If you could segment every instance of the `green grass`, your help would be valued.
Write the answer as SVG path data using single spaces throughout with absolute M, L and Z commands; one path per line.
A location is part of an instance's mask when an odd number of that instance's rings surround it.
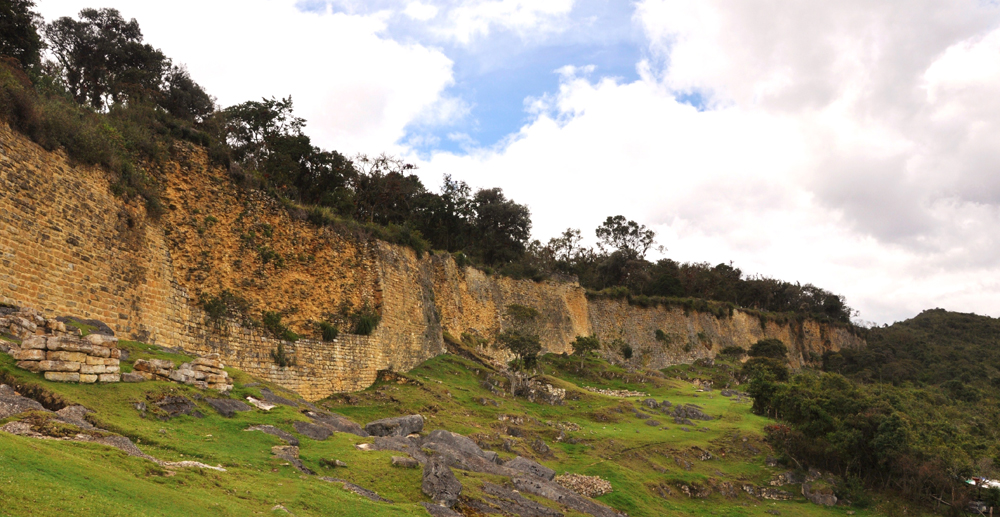
M 557 471 L 599 476 L 610 481 L 615 491 L 598 499 L 632 516 L 677 515 L 762 516 L 765 509 L 777 509 L 784 515 L 820 516 L 845 515 L 849 508 L 823 508 L 798 500 L 785 502 L 756 501 L 743 494 L 731 501 L 716 493 L 706 499 L 689 498 L 678 492 L 677 484 L 750 483 L 760 486 L 785 469 L 764 467 L 766 448 L 759 431 L 770 421 L 750 413 L 748 403 L 736 403 L 715 393 L 697 393 L 691 383 L 671 378 L 705 374 L 692 367 L 667 371 L 666 376 L 634 374 L 592 358 L 581 371 L 578 358 L 544 357 L 540 364 L 549 381 L 569 391 L 565 406 L 550 406 L 495 395 L 481 385 L 491 374 L 482 366 L 452 354 L 431 359 L 403 376 L 404 382 L 381 382 L 362 392 L 334 396 L 317 404 L 363 423 L 382 417 L 421 412 L 427 420 L 425 432 L 440 428 L 469 435 L 496 449 L 505 460 L 518 455 L 533 457 Z M 390 467 L 390 456 L 399 453 L 358 450 L 354 445 L 372 440 L 338 432 L 323 442 L 299 436 L 301 461 L 320 475 L 342 478 L 377 492 L 395 504 L 374 503 L 315 477 L 305 476 L 271 454 L 271 446 L 285 444 L 274 436 L 243 430 L 252 425 L 269 424 L 293 432 L 292 422 L 307 419 L 298 409 L 280 405 L 270 412 L 252 411 L 224 419 L 197 397 L 213 394 L 170 382 L 100 385 L 49 383 L 36 374 L 14 368 L 11 358 L 0 353 L 0 374 L 10 382 L 36 384 L 64 399 L 94 409 L 93 423 L 133 439 L 146 453 L 168 461 L 192 460 L 225 467 L 226 472 L 191 469 L 166 469 L 106 447 L 67 441 L 44 440 L 0 435 L 0 515 L 100 514 L 105 515 L 268 515 L 278 503 L 296 515 L 428 515 L 418 503 L 429 500 L 420 490 L 421 470 Z M 684 432 L 668 418 L 646 410 L 664 425 L 652 428 L 628 412 L 612 411 L 624 403 L 636 408 L 643 397 L 622 400 L 584 391 L 579 385 L 642 391 L 659 400 L 699 404 L 706 412 L 723 418 L 695 424 L 710 430 Z M 183 395 L 195 400 L 204 417 L 182 416 L 162 422 L 149 410 L 144 419 L 134 404 L 151 402 L 164 395 Z M 192 358 L 140 343 L 121 342 L 130 351 L 130 360 L 156 358 L 184 362 Z M 257 380 L 231 369 L 235 384 L 233 398 L 258 397 L 265 386 L 288 396 L 272 385 L 244 386 Z M 504 482 L 495 476 L 455 471 L 469 497 L 481 494 L 482 481 Z M 524 418 L 518 437 L 507 436 L 510 423 L 499 419 L 504 415 Z M 540 438 L 552 449 L 547 457 L 533 452 L 531 442 Z M 717 458 L 703 462 L 693 456 L 693 449 L 710 450 Z M 557 442 L 561 428 L 578 429 L 565 432 L 580 443 Z M 690 472 L 675 464 L 674 456 L 684 456 L 693 464 Z M 346 468 L 327 469 L 320 460 L 346 461 Z M 594 422 L 594 413 L 613 415 L 617 422 Z M 670 486 L 674 495 L 661 497 L 656 487 Z M 758 455 L 742 451 L 744 442 L 758 447 Z M 874 510 L 852 509 L 860 516 L 881 515 Z M 497 401 L 498 406 L 480 404 L 483 397 Z M 732 450 L 724 459 L 717 452 L 723 447 Z M 511 453 L 501 447 L 511 440 Z M 799 486 L 785 488 L 798 495 Z M 554 503 L 530 497 L 551 507 Z

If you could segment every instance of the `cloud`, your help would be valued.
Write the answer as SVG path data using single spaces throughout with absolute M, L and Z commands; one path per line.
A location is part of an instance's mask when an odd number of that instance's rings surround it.
M 300 11 L 293 0 L 226 2 L 177 1 L 173 2 L 112 2 L 126 18 L 137 18 L 147 41 L 175 60 L 187 64 L 192 76 L 225 106 L 263 97 L 293 97 L 297 113 L 308 120 L 307 132 L 323 147 L 377 153 L 388 149 L 404 136 L 406 126 L 420 117 L 447 117 L 458 109 L 441 100 L 442 92 L 453 82 L 452 61 L 439 50 L 415 44 L 400 43 L 385 36 L 385 11 L 362 14 L 337 13 L 325 7 L 309 12 Z M 74 14 L 91 3 L 78 0 L 46 0 L 37 7 L 47 20 Z
M 816 284 L 846 295 L 866 320 L 891 321 L 934 306 L 1000 315 L 1000 293 L 995 289 L 1000 273 L 1000 175 L 997 170 L 1000 136 L 1000 8 L 981 2 L 840 2 L 818 5 L 793 2 L 749 3 L 649 0 L 637 4 L 635 20 L 647 34 L 649 59 L 638 64 L 641 79 L 630 82 L 588 78 L 573 67 L 563 68 L 559 90 L 525 103 L 532 119 L 500 146 L 459 156 L 438 152 L 421 170 L 448 173 L 479 186 L 499 185 L 533 210 L 536 236 L 545 239 L 572 225 L 589 234 L 605 216 L 620 213 L 655 227 L 671 258 L 720 262 L 732 260 L 745 271 Z M 678 100 L 697 94 L 705 105 L 699 110 Z

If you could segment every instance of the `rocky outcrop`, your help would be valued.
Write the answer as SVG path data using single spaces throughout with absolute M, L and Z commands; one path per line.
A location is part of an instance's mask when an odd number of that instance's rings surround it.
M 382 437 L 389 436 L 406 436 L 412 434 L 418 433 L 423 429 L 424 419 L 421 415 L 408 415 L 404 416 L 383 419 L 374 421 L 369 423 L 365 426 L 365 430 L 369 435 Z

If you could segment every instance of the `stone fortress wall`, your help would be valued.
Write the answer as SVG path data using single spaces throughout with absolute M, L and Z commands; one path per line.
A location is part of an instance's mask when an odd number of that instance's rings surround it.
M 355 227 L 318 227 L 305 221 L 307 215 L 281 206 L 271 198 L 235 188 L 224 170 L 212 165 L 202 150 L 178 143 L 171 151 L 171 158 L 155 171 L 163 185 L 164 215 L 151 219 L 141 204 L 112 195 L 107 175 L 98 168 L 75 165 L 62 152 L 50 153 L 0 124 L 0 303 L 36 308 L 44 314 L 102 320 L 123 339 L 139 340 L 202 355 L 218 353 L 224 363 L 291 389 L 311 400 L 372 385 L 379 370 L 405 371 L 445 351 L 444 334 L 487 342 L 506 326 L 503 314 L 511 303 L 533 307 L 540 312 L 537 324 L 545 352 L 569 352 L 574 336 L 595 333 L 605 341 L 620 338 L 635 348 L 635 362 L 651 368 L 712 356 L 727 345 L 748 346 L 762 337 L 777 337 L 791 346 L 793 364 L 800 365 L 812 354 L 865 344 L 843 329 L 814 322 L 761 324 L 757 317 L 740 311 L 727 318 L 673 308 L 639 308 L 620 300 L 588 300 L 581 286 L 568 282 L 517 280 L 489 275 L 472 268 L 459 268 L 449 255 L 426 253 L 420 258 L 410 249 L 374 240 Z M 304 338 L 284 345 L 295 366 L 278 367 L 271 356 L 279 341 L 235 319 L 212 321 L 201 308 L 200 300 L 228 291 L 245 298 L 258 319 L 263 311 L 281 312 L 285 323 Z M 378 309 L 382 320 L 370 337 L 343 333 L 333 342 L 321 341 L 316 321 L 331 321 L 346 329 L 345 314 L 366 306 Z M 655 340 L 656 329 L 664 331 L 668 340 Z

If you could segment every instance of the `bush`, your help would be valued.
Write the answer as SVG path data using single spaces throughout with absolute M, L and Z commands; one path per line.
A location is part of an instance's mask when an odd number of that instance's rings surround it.
M 734 358 L 740 358 L 747 354 L 746 350 L 741 347 L 737 346 L 729 346 L 724 348 L 720 352 L 720 354 Z
M 271 333 L 277 339 L 293 342 L 301 338 L 282 323 L 283 316 L 277 312 L 265 311 L 262 316 L 262 321 L 263 327 Z
M 786 360 L 788 349 L 779 339 L 763 339 L 751 346 L 748 355 L 752 357 L 769 358 L 779 360 Z
M 534 367 L 537 361 L 537 355 L 541 350 L 540 337 L 536 334 L 531 334 L 518 330 L 507 330 L 502 332 L 497 336 L 496 341 L 497 346 L 509 350 L 518 358 L 511 363 L 512 368 L 517 369 Z
M 753 380 L 760 379 L 769 381 L 786 382 L 789 378 L 789 372 L 788 368 L 784 362 L 779 360 L 767 357 L 754 357 L 743 364 L 741 371 L 741 376 L 746 380 Z
M 203 292 L 200 296 L 199 303 L 211 322 L 218 326 L 226 319 L 238 319 L 245 325 L 250 323 L 249 313 L 250 309 L 250 303 L 244 298 L 228 290 L 224 290 L 218 294 L 211 296 L 206 296 Z
M 380 321 L 380 316 L 376 310 L 366 303 L 362 308 L 350 314 L 349 319 L 352 324 L 352 333 L 359 335 L 371 335 L 378 325 Z
M 279 367 L 285 367 L 294 366 L 295 364 L 294 358 L 286 353 L 283 342 L 280 341 L 276 349 L 271 351 L 271 357 Z
M 669 336 L 661 329 L 656 329 L 654 336 L 656 340 L 666 344 L 669 344 L 671 340 Z
M 321 332 L 323 341 L 333 341 L 338 337 L 339 333 L 339 329 L 334 325 L 330 323 L 324 321 L 319 323 L 319 327 Z
M 581 358 L 581 369 L 583 366 L 583 362 L 586 355 L 592 353 L 600 348 L 600 341 L 595 334 L 590 336 L 576 336 L 575 340 L 571 343 L 573 349 L 573 353 Z

